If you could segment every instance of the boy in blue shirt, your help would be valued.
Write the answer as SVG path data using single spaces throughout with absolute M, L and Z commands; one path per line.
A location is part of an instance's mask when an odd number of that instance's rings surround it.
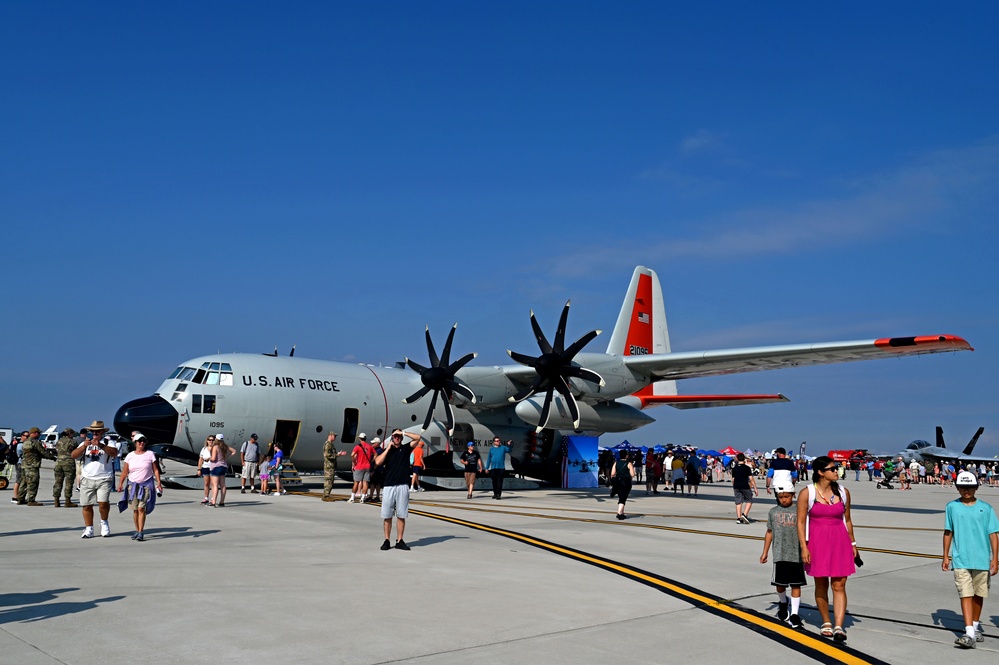
M 977 642 L 984 641 L 980 620 L 984 599 L 988 594 L 990 576 L 999 573 L 999 519 L 991 506 L 975 497 L 978 485 L 978 479 L 970 472 L 960 472 L 955 480 L 955 484 L 960 494 L 960 499 L 949 502 L 946 506 L 942 570 L 953 569 L 965 625 L 965 632 L 954 643 L 963 648 L 975 648 Z

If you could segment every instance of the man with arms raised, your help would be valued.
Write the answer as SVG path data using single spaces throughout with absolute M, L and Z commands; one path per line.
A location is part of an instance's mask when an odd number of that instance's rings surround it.
M 111 536 L 108 522 L 110 494 L 113 483 L 113 467 L 112 460 L 118 456 L 118 448 L 102 441 L 101 437 L 108 431 L 103 422 L 95 420 L 89 427 L 83 429 L 85 436 L 84 440 L 70 455 L 75 459 L 83 458 L 81 477 L 81 504 L 85 528 L 81 538 L 89 539 L 93 537 L 94 503 L 98 505 L 101 522 L 101 537 Z
M 410 456 L 411 448 L 421 441 L 421 436 L 397 429 L 393 433 L 384 451 L 375 458 L 375 464 L 385 467 L 384 485 L 381 509 L 385 539 L 380 549 L 385 550 L 391 549 L 390 539 L 393 515 L 395 515 L 397 536 L 396 549 L 405 550 L 411 549 L 403 539 L 408 512 L 410 479 Z M 404 435 L 410 439 L 408 444 L 403 444 Z

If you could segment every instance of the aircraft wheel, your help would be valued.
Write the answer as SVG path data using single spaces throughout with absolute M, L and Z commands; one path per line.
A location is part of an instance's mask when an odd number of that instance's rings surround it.
M 7 488 L 9 482 L 8 478 L 4 477 L 5 476 L 0 476 L 0 490 L 3 490 Z

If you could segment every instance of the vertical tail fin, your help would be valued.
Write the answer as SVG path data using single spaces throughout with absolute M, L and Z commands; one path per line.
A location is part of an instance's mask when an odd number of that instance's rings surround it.
M 970 441 L 962 453 L 966 455 L 971 455 L 980 437 L 984 431 L 984 427 L 980 427 Z
M 626 294 L 616 323 L 608 344 L 607 353 L 622 356 L 670 353 L 670 343 L 661 286 L 656 272 L 643 266 L 637 266 Z M 677 395 L 675 381 L 661 381 L 647 386 L 635 394 L 660 395 Z
M 936 426 L 936 447 L 940 448 L 944 448 L 946 447 L 943 435 L 943 431 L 941 426 Z

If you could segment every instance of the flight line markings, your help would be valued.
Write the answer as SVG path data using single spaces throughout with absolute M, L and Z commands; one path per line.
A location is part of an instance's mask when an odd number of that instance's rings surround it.
M 888 665 L 884 661 L 845 646 L 835 646 L 826 640 L 817 638 L 807 633 L 802 633 L 753 610 L 736 606 L 732 602 L 678 581 L 592 554 L 516 532 L 426 511 L 410 509 L 410 513 L 501 536 L 605 570 L 644 584 L 714 615 L 742 626 L 822 663 L 845 663 L 851 665 Z

